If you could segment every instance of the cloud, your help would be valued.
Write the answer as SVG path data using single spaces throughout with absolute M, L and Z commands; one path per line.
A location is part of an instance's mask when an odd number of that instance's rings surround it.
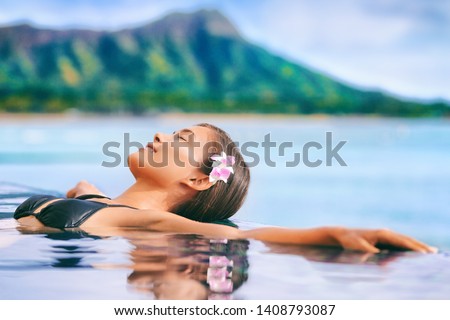
M 424 98 L 444 97 L 450 100 L 450 78 L 450 63 L 446 61 L 450 55 L 450 6 L 444 1 L 397 0 L 381 1 L 353 1 L 349 0 L 333 1 L 318 0 L 314 1 L 297 1 L 280 0 L 276 1 L 263 1 L 258 8 L 259 15 L 250 21 L 239 20 L 245 35 L 268 48 L 297 61 L 302 62 L 352 83 L 373 88 L 379 88 L 405 96 Z

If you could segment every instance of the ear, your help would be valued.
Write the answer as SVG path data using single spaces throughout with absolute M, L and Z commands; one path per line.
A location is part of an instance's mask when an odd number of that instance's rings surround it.
M 192 177 L 184 179 L 181 183 L 188 187 L 189 187 L 197 191 L 202 191 L 206 190 L 211 187 L 213 183 L 209 181 L 209 176 L 203 175 L 200 176 Z

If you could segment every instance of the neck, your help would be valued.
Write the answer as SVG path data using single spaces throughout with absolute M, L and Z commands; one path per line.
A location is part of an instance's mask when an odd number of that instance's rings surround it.
M 149 209 L 168 211 L 177 204 L 180 198 L 175 189 L 177 187 L 171 188 L 164 188 L 150 184 L 140 180 L 136 180 L 136 182 L 118 197 L 113 200 L 116 202 L 122 204 L 131 206 L 142 210 Z

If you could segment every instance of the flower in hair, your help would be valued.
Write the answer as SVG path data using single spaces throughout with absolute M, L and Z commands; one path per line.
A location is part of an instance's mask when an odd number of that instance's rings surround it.
M 222 152 L 221 155 L 215 155 L 211 156 L 211 158 L 214 162 L 218 162 L 220 163 L 216 165 L 232 166 L 235 162 L 235 157 L 233 156 L 227 156 L 225 152 Z M 213 165 L 214 167 L 214 164 Z
M 212 168 L 213 168 L 209 176 L 209 182 L 215 183 L 220 180 L 224 181 L 226 184 L 230 175 L 234 173 L 233 166 L 235 162 L 235 156 L 227 156 L 224 151 L 220 155 L 215 155 L 211 156 L 211 160 L 213 160 Z

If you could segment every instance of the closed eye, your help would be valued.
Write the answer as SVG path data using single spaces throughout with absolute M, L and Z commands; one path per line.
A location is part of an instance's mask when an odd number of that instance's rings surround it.
M 179 131 L 174 131 L 173 134 L 175 135 L 175 139 L 180 140 L 182 140 L 187 142 L 190 140 L 191 136 L 195 137 L 194 132 L 191 130 L 187 129 L 183 129 Z
M 187 141 L 187 139 L 178 133 L 176 135 L 175 133 L 175 138 L 176 140 L 180 140 Z

